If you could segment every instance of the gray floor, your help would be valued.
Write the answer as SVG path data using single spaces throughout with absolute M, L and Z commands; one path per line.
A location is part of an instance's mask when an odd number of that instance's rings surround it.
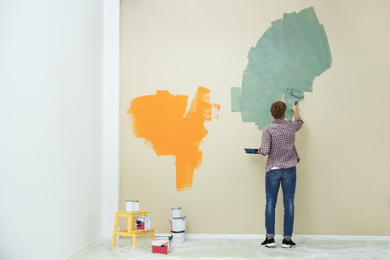
M 389 237 L 350 237 L 324 237 L 302 236 L 296 235 L 293 239 L 297 246 L 289 249 L 281 248 L 281 238 L 277 238 L 277 248 L 264 248 L 260 244 L 263 240 L 255 239 L 227 239 L 205 238 L 185 238 L 185 242 L 173 244 L 172 251 L 168 255 L 156 254 L 151 252 L 151 239 L 142 237 L 137 240 L 137 247 L 131 248 L 131 239 L 127 238 L 118 238 L 116 248 L 111 249 L 111 241 L 108 239 L 103 239 L 81 254 L 70 259 L 79 260 L 89 259 L 100 260 L 130 259 L 134 260 L 141 259 L 210 259 L 284 259 L 333 259 L 376 259 L 381 260 L 390 259 L 390 242 Z

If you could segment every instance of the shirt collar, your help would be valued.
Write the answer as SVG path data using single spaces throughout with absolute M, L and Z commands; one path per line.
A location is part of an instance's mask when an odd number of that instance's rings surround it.
M 281 122 L 285 121 L 285 118 L 282 118 L 274 120 L 275 123 Z

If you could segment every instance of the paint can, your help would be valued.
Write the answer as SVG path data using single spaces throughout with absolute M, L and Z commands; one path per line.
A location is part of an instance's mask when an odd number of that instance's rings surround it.
M 151 228 L 151 217 L 143 216 L 138 216 L 136 219 L 136 226 L 137 230 L 150 230 Z
M 140 202 L 138 200 L 134 200 L 134 209 L 133 207 L 134 210 L 132 211 L 138 212 L 136 211 L 140 211 Z
M 185 231 L 182 231 L 176 232 L 173 231 L 171 232 L 173 236 L 173 243 L 180 243 L 184 242 L 185 238 Z
M 143 230 L 151 230 L 151 219 L 152 221 L 151 217 L 144 217 L 145 225 L 145 229 Z
M 137 200 L 126 200 L 126 212 L 132 212 L 139 211 L 140 209 L 140 202 Z
M 155 234 L 154 239 L 158 241 L 159 240 L 163 240 L 168 241 L 168 252 L 171 252 L 172 250 L 172 245 L 173 235 L 171 234 Z
M 126 212 L 133 212 L 134 210 L 134 201 L 132 200 L 126 200 Z
M 172 217 L 175 217 L 173 218 L 177 217 L 181 217 L 181 207 L 176 207 L 178 208 L 172 208 Z
M 181 232 L 186 230 L 186 218 L 185 216 L 182 216 L 178 217 L 172 217 L 170 218 L 171 224 L 171 230 L 174 232 Z

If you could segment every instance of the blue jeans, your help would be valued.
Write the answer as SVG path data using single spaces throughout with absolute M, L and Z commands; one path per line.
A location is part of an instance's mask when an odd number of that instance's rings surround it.
M 290 168 L 284 169 L 278 169 L 272 170 L 266 173 L 265 181 L 266 197 L 265 222 L 266 232 L 267 232 L 266 237 L 275 237 L 275 209 L 277 201 L 278 193 L 280 185 L 282 186 L 283 195 L 284 211 L 284 225 L 283 238 L 291 238 L 292 236 L 294 220 L 294 201 L 296 185 L 296 166 Z

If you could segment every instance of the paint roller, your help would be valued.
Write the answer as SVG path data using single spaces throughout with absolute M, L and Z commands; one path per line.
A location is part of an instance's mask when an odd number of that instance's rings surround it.
M 299 99 L 302 100 L 304 97 L 303 91 L 295 90 L 296 89 L 291 89 L 290 91 L 290 95 Z
M 300 99 L 298 100 L 303 100 L 304 96 L 303 91 L 299 91 L 294 89 L 290 89 L 290 90 L 289 94 L 293 97 Z M 298 103 L 298 101 L 297 101 L 294 102 L 296 106 Z

